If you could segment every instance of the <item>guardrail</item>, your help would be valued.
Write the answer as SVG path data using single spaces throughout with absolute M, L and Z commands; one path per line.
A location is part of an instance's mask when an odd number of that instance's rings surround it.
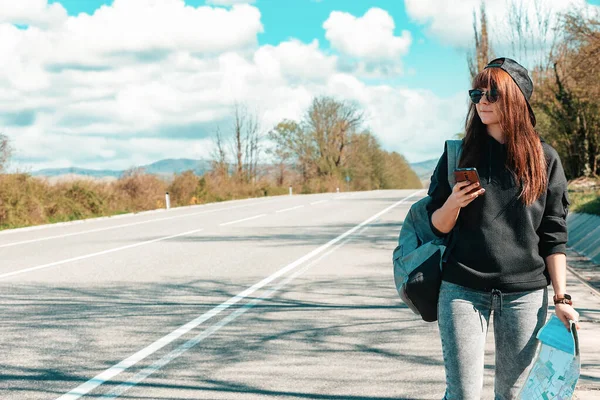
M 591 259 L 596 264 L 600 264 L 600 216 L 581 213 L 570 213 L 567 218 L 567 222 L 569 231 L 569 235 L 568 246 L 572 248 L 579 253 Z

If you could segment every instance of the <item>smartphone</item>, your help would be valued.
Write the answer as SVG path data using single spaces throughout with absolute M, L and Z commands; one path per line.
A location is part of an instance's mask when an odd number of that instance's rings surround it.
M 456 168 L 454 171 L 454 175 L 457 182 L 469 181 L 472 184 L 477 182 L 480 185 L 469 193 L 469 194 L 481 189 L 481 183 L 478 172 L 476 168 Z

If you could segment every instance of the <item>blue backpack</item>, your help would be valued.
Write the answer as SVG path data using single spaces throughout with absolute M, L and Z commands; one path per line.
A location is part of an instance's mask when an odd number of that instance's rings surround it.
M 448 256 L 456 234 L 456 229 L 450 234 L 443 238 L 437 237 L 431 229 L 426 206 L 432 199 L 428 196 L 412 205 L 402 225 L 397 246 L 393 252 L 393 265 L 395 286 L 401 299 L 415 314 L 420 315 L 424 321 L 432 322 L 437 320 L 437 305 L 441 280 L 441 269 Z M 448 158 L 448 180 L 451 188 L 456 183 L 453 172 L 457 165 L 462 149 L 462 140 L 449 140 L 445 142 Z

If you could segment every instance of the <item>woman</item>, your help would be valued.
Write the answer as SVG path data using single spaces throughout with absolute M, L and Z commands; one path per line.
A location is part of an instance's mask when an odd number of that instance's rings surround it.
M 459 182 L 451 189 L 447 179 L 447 156 L 444 152 L 432 177 L 429 193 L 431 200 L 428 209 L 432 229 L 440 238 L 451 233 L 455 239 L 449 258 L 444 267 L 438 307 L 438 320 L 444 359 L 447 385 L 445 400 L 464 400 L 479 399 L 483 384 L 484 348 L 489 321 L 492 314 L 495 340 L 495 399 L 514 399 L 525 378 L 537 348 L 537 332 L 545 324 L 548 305 L 548 285 L 552 283 L 556 315 L 567 325 L 569 320 L 577 321 L 578 317 L 566 289 L 566 249 L 567 235 L 566 218 L 568 210 L 567 183 L 558 153 L 535 132 L 535 116 L 528 101 L 533 91 L 533 84 L 525 68 L 507 57 L 492 60 L 473 80 L 474 89 L 469 91 L 471 99 L 459 167 L 476 167 L 482 183 Z

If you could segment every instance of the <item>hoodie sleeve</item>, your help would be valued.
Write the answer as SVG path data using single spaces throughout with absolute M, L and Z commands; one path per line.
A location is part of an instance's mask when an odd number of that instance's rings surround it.
M 440 158 L 432 176 L 428 192 L 431 199 L 426 207 L 428 215 L 430 227 L 434 234 L 439 237 L 443 237 L 448 235 L 437 230 L 432 223 L 432 216 L 435 211 L 442 207 L 452 192 L 448 179 L 448 168 L 447 149 L 444 147 L 444 152 Z
M 567 182 L 559 156 L 553 148 L 550 152 L 551 155 L 548 166 L 548 184 L 544 214 L 540 225 L 537 232 L 540 239 L 539 246 L 540 255 L 544 258 L 555 253 L 561 253 L 566 254 L 566 244 L 568 240 L 568 236 L 566 218 L 568 214 L 569 201 L 568 197 Z

